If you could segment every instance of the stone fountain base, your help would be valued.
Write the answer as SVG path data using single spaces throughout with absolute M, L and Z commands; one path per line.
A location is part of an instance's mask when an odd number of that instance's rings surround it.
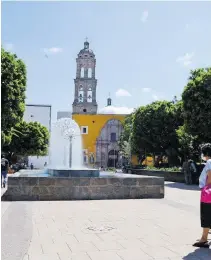
M 25 177 L 20 175 L 18 176 L 12 176 L 8 178 L 8 188 L 2 199 L 3 200 L 15 201 L 36 200 L 44 201 L 45 200 L 51 201 L 56 200 L 96 200 L 119 199 L 134 199 L 157 198 L 164 198 L 164 177 L 155 177 L 124 174 L 107 174 L 102 176 L 100 177 L 41 177 L 37 176 Z

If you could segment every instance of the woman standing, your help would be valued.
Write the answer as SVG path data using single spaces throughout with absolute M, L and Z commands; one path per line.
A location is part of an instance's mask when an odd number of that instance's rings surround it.
M 202 146 L 202 159 L 207 162 L 200 176 L 199 181 L 199 186 L 201 190 L 201 203 L 200 207 L 201 219 L 201 226 L 203 229 L 203 231 L 201 239 L 197 242 L 193 244 L 193 246 L 198 247 L 203 247 L 208 248 L 209 246 L 208 241 L 208 237 L 209 231 L 211 228 L 211 144 L 206 144 Z

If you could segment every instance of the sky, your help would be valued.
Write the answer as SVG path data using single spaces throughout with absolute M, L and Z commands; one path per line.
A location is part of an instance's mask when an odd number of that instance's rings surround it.
M 123 107 L 125 113 L 139 106 L 148 104 L 156 100 L 172 100 L 175 95 L 179 98 L 188 80 L 191 69 L 211 66 L 211 35 L 210 31 L 211 23 L 211 2 L 2 2 L 2 44 L 4 48 L 17 54 L 25 63 L 27 67 L 27 98 L 26 103 L 33 104 L 52 104 L 53 118 L 55 118 L 57 111 L 72 110 L 72 104 L 74 96 L 74 79 L 76 75 L 76 58 L 78 53 L 83 47 L 86 36 L 96 56 L 97 100 L 99 111 L 103 111 L 110 93 L 113 105 L 117 107 L 116 111 Z M 48 52 L 48 59 L 44 54 Z

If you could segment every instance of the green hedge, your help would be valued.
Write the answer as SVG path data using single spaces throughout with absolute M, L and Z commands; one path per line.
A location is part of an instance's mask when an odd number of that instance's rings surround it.
M 146 170 L 159 171 L 177 172 L 179 172 L 183 169 L 180 167 L 181 168 L 176 167 L 166 168 L 158 168 L 151 166 L 147 166 L 147 167 L 142 170 Z

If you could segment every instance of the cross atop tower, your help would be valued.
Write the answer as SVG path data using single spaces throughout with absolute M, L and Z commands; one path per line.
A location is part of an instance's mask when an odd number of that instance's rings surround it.
M 112 100 L 110 96 L 110 92 L 109 91 L 109 96 L 107 100 L 107 106 L 111 106 L 112 104 Z
M 89 44 L 87 36 L 85 39 L 84 45 L 84 49 L 89 49 Z

